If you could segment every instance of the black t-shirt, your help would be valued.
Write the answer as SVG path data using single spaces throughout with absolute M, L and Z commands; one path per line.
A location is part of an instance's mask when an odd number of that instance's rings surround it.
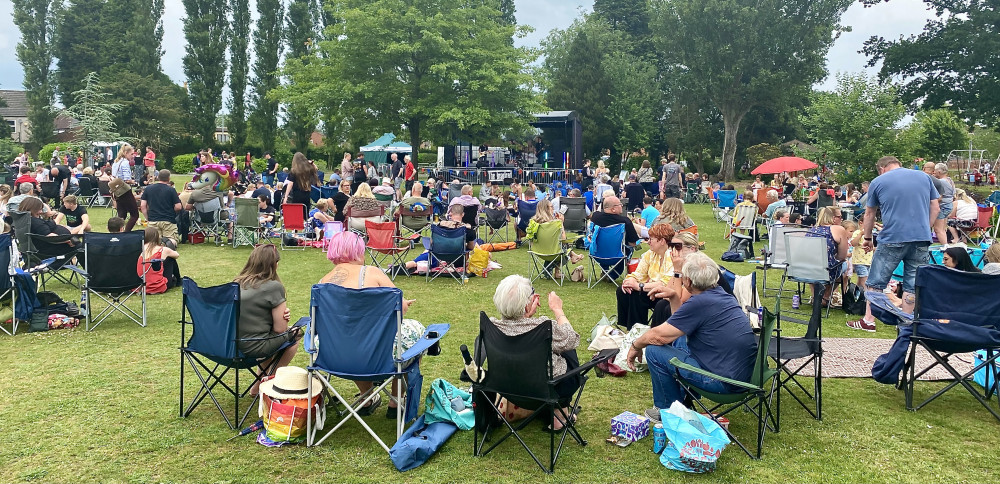
M 259 215 L 269 215 L 274 216 L 276 212 L 272 205 L 266 205 L 264 209 L 259 209 Z
M 639 183 L 633 182 L 625 185 L 625 195 L 628 199 L 628 205 L 627 209 L 630 211 L 636 208 L 641 208 L 643 205 L 643 200 L 646 195 L 644 187 Z
M 72 172 L 68 166 L 61 164 L 52 166 L 58 170 L 58 173 L 52 177 L 52 180 L 61 186 L 63 181 L 68 179 L 72 176 Z
M 338 192 L 332 197 L 335 207 L 336 205 L 337 212 L 334 217 L 334 220 L 342 222 L 344 221 L 344 208 L 349 199 L 348 195 L 342 192 Z
M 268 160 L 267 161 L 267 174 L 271 175 L 275 174 L 277 165 L 276 159 L 272 158 Z
M 78 204 L 74 210 L 69 210 L 64 206 L 58 210 L 66 216 L 66 224 L 70 227 L 78 227 L 82 222 L 82 216 L 88 212 L 83 206 Z
M 31 217 L 30 233 L 37 235 L 48 235 L 54 233 L 62 235 L 66 235 L 70 234 L 69 230 L 65 227 L 57 224 L 53 221 L 48 219 L 43 219 L 36 217 Z
M 177 214 L 174 209 L 175 204 L 181 203 L 178 194 L 174 188 L 164 183 L 155 183 L 148 186 L 143 192 L 141 200 L 146 201 L 147 205 L 148 220 L 151 222 L 168 222 L 175 223 Z
M 391 168 L 391 174 L 393 179 L 401 177 L 402 163 L 398 158 L 397 160 L 392 163 Z
M 626 217 L 620 214 L 611 214 L 601 211 L 592 213 L 591 220 L 595 225 L 602 227 L 607 227 L 619 224 L 624 224 L 625 228 L 625 240 L 627 244 L 633 244 L 639 240 L 639 237 L 632 222 Z

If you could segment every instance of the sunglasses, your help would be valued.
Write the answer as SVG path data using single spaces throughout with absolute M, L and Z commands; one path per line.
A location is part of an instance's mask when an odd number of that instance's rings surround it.
M 674 250 L 680 251 L 684 248 L 684 244 L 680 242 L 669 242 L 668 244 L 671 249 Z

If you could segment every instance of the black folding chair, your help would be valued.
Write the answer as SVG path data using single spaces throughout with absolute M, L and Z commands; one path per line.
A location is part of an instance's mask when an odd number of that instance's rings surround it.
M 240 400 L 245 398 L 256 381 L 274 372 L 278 359 L 274 357 L 294 343 L 286 342 L 271 354 L 263 357 L 247 357 L 239 350 L 240 288 L 236 282 L 206 288 L 202 288 L 186 276 L 182 281 L 182 316 L 181 320 L 180 417 L 187 417 L 206 397 L 210 398 L 231 429 L 239 429 L 255 407 L 258 396 L 253 396 L 242 415 L 240 411 Z M 190 366 L 201 384 L 194 396 L 186 405 L 184 395 L 186 366 Z M 235 400 L 231 419 L 214 391 L 218 386 Z M 244 370 L 250 373 L 249 382 L 241 390 L 240 373 Z M 285 338 L 288 333 L 297 330 L 298 324 L 287 332 L 275 335 L 270 338 Z M 232 369 L 234 381 L 231 386 L 225 378 Z M 269 338 L 249 338 L 242 341 L 255 341 Z M 268 359 L 272 360 L 267 366 L 261 366 Z M 192 335 L 187 339 L 188 325 Z
M 503 241 L 509 241 L 509 213 L 505 208 L 492 207 L 488 206 L 484 208 L 485 220 L 484 226 L 486 227 L 487 231 L 485 239 L 489 244 L 499 240 L 501 231 L 503 229 Z
M 86 330 L 91 331 L 116 312 L 124 315 L 141 327 L 145 327 L 147 315 L 145 275 L 153 264 L 162 264 L 161 260 L 154 259 L 142 264 L 142 274 L 137 270 L 142 254 L 144 239 L 144 231 L 127 232 L 111 234 L 91 232 L 84 234 L 84 269 L 73 266 L 69 268 L 79 274 L 83 280 L 81 309 L 86 311 Z M 138 310 L 129 306 L 129 302 L 135 295 L 139 298 L 141 306 Z M 102 301 L 106 305 L 101 311 L 96 311 L 94 302 Z
M 89 206 L 92 207 L 96 205 L 103 207 L 110 207 L 112 202 L 112 196 L 109 184 L 109 181 L 99 180 L 98 183 L 98 196 L 93 197 Z
M 474 409 L 476 420 L 474 435 L 474 456 L 483 457 L 513 435 L 541 469 L 551 474 L 568 435 L 582 446 L 587 444 L 576 429 L 574 416 L 579 410 L 579 404 L 588 378 L 586 374 L 598 364 L 612 358 L 618 353 L 617 349 L 603 350 L 590 361 L 559 376 L 552 376 L 552 321 L 547 321 L 522 335 L 508 336 L 496 327 L 485 313 L 480 314 L 480 330 L 475 358 L 480 368 L 486 367 L 483 373 L 470 377 L 478 381 L 473 383 Z M 564 423 L 556 446 L 556 432 L 550 432 L 550 449 L 548 462 L 544 465 L 518 432 L 537 418 L 550 419 L 554 414 Z M 500 395 L 513 404 L 534 411 L 529 417 L 514 425 L 503 416 L 495 400 Z M 507 432 L 484 450 L 493 428 L 506 426 Z M 575 380 L 579 386 L 568 396 L 561 395 L 557 390 L 564 383 L 571 383 Z
M 86 176 L 82 176 L 77 179 L 79 190 L 78 196 L 80 205 L 91 206 L 97 194 L 97 187 L 94 187 L 90 178 Z
M 31 217 L 27 212 L 13 211 L 10 214 L 15 237 L 25 270 L 39 274 L 38 279 L 44 291 L 48 280 L 54 279 L 65 284 L 79 287 L 80 285 L 74 272 L 66 274 L 61 271 L 65 269 L 73 269 L 72 260 L 80 254 L 80 247 L 78 242 L 72 246 L 66 243 L 78 240 L 79 236 L 75 235 L 66 235 L 44 236 L 30 233 Z
M 1000 275 L 964 272 L 938 265 L 918 266 L 916 280 L 916 303 L 913 315 L 913 324 L 900 327 L 899 339 L 908 337 L 910 346 L 903 370 L 900 385 L 905 391 L 906 408 L 915 412 L 954 387 L 961 385 L 999 421 L 1000 412 L 989 403 L 998 390 L 997 378 L 1000 374 L 998 363 L 1000 359 Z M 913 405 L 916 380 L 932 369 L 941 366 L 952 376 L 948 384 L 920 403 Z M 985 358 L 968 371 L 961 373 L 951 362 L 952 356 L 985 349 Z M 916 369 L 915 357 L 918 346 L 931 354 L 933 362 L 923 369 Z M 974 374 L 981 371 L 986 373 L 987 387 L 981 389 L 973 381 Z
M 47 202 L 50 200 L 58 200 L 60 188 L 59 187 L 59 183 L 55 182 L 40 182 L 41 194 L 43 200 Z
M 580 198 L 560 197 L 560 212 L 565 206 L 564 217 L 564 230 L 568 232 L 581 233 L 586 233 L 588 218 L 585 198 Z

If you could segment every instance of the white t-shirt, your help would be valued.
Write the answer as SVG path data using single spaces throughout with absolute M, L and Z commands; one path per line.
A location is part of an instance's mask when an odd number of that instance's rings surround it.
M 961 220 L 976 220 L 978 217 L 978 209 L 976 204 L 967 202 L 957 198 L 953 203 L 955 218 Z

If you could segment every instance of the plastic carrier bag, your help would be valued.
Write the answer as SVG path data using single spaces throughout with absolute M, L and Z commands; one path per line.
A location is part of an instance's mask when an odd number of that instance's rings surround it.
M 660 461 L 666 468 L 693 473 L 705 473 L 714 470 L 722 450 L 731 442 L 724 429 L 710 418 L 689 409 L 676 400 L 669 409 L 661 409 L 660 414 L 663 427 L 669 442 L 660 456 Z

